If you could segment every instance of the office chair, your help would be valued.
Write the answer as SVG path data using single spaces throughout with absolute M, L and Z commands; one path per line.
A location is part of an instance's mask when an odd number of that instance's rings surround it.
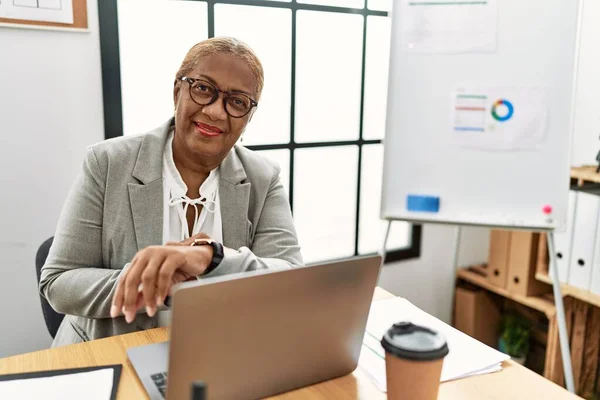
M 59 313 L 54 310 L 44 297 L 40 295 L 40 300 L 45 321 L 48 330 L 53 339 L 65 315 Z M 38 287 L 40 282 L 41 274 L 41 270 L 46 261 L 49 251 L 53 241 L 53 237 L 51 237 L 41 244 L 37 252 L 35 262 Z

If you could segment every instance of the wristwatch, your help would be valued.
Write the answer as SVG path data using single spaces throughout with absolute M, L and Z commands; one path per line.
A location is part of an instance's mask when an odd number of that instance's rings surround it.
M 206 238 L 196 238 L 189 246 L 195 246 L 208 245 L 212 246 L 213 250 L 213 256 L 211 262 L 207 268 L 202 275 L 205 275 L 213 271 L 220 263 L 224 257 L 224 252 L 222 244 L 212 239 Z

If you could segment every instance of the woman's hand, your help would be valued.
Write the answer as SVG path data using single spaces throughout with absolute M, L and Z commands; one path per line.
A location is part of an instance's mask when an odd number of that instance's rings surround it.
M 181 243 L 163 246 L 150 246 L 138 252 L 129 267 L 122 275 L 117 285 L 111 309 L 111 317 L 116 317 L 122 311 L 128 323 L 133 322 L 136 312 L 144 303 L 149 316 L 155 316 L 157 306 L 163 305 L 164 301 L 172 285 L 201 275 L 212 261 L 212 246 L 195 246 L 185 245 L 184 242 L 191 242 L 199 235 L 195 236 Z

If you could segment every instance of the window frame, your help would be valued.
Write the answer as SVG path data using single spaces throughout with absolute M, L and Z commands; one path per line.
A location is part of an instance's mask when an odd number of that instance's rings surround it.
M 208 37 L 214 37 L 215 19 L 214 8 L 216 4 L 240 5 L 290 9 L 292 13 L 291 27 L 292 31 L 290 135 L 289 143 L 256 145 L 245 146 L 252 150 L 290 150 L 289 202 L 293 213 L 294 177 L 294 158 L 295 150 L 305 148 L 316 148 L 340 146 L 358 146 L 357 195 L 356 203 L 354 256 L 358 256 L 359 243 L 361 178 L 363 146 L 381 144 L 383 140 L 377 139 L 364 140 L 363 135 L 367 33 L 368 16 L 387 16 L 388 12 L 367 9 L 368 0 L 366 0 L 363 9 L 298 3 L 294 0 L 290 2 L 282 2 L 263 0 L 181 0 L 185 1 L 201 1 L 207 3 L 208 17 Z M 363 15 L 363 33 L 360 102 L 359 138 L 355 140 L 315 142 L 304 142 L 300 143 L 295 141 L 296 52 L 296 13 L 301 10 Z M 118 18 L 118 0 L 104 0 L 98 2 L 98 9 L 104 115 L 105 139 L 123 136 L 123 119 Z M 418 224 L 411 224 L 410 245 L 404 248 L 387 250 L 385 263 L 419 258 L 421 253 L 422 226 Z

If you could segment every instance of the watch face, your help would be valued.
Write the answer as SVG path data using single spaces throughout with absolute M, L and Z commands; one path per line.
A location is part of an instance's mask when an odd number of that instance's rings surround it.
M 192 246 L 206 245 L 210 245 L 213 241 L 212 239 L 204 238 L 200 238 L 198 239 L 194 239 L 194 240 L 191 245 Z

